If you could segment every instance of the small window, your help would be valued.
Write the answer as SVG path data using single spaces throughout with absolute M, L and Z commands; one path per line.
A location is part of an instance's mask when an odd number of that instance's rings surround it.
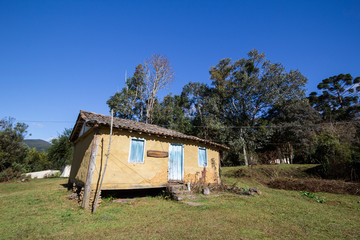
M 144 156 L 145 144 L 145 140 L 141 139 L 133 139 L 135 138 L 131 139 L 130 148 L 129 162 L 132 163 L 144 163 Z
M 208 166 L 207 165 L 207 150 L 208 149 L 199 147 L 198 149 L 199 159 L 199 166 L 204 167 Z

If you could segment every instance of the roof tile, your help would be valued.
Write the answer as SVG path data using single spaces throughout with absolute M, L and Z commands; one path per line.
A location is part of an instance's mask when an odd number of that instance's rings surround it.
M 173 130 L 160 127 L 156 125 L 150 124 L 124 119 L 116 118 L 116 116 L 113 120 L 113 127 L 120 129 L 133 130 L 133 131 L 164 136 L 174 137 L 184 139 L 192 140 L 215 146 L 225 150 L 229 149 L 228 147 L 223 145 L 193 136 L 187 135 Z M 84 122 L 89 126 L 94 126 L 98 125 L 101 126 L 110 126 L 111 120 L 111 116 L 107 116 L 100 114 L 95 113 L 81 110 L 77 122 L 82 122 L 81 127 Z M 77 123 L 74 128 L 73 132 L 70 138 L 71 141 L 74 141 L 77 137 L 80 131 L 76 131 L 77 126 L 81 128 Z

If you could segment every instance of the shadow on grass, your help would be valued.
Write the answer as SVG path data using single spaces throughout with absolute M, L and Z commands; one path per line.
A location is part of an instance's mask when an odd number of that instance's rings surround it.
M 120 190 L 102 190 L 101 193 L 101 197 L 104 198 L 112 198 L 116 199 L 123 198 L 133 198 L 148 197 L 152 197 L 161 196 L 166 189 L 167 188 L 151 188 L 147 189 L 140 189 Z
M 62 184 L 60 184 L 61 187 L 62 185 L 62 187 L 67 189 L 67 190 L 71 189 L 70 184 L 66 183 Z

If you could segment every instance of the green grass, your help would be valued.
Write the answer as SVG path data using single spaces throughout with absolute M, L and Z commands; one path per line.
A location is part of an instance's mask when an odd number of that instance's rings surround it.
M 223 181 L 230 184 L 236 184 L 242 187 L 259 187 L 263 194 L 251 197 L 237 196 L 230 193 L 220 193 L 197 201 L 204 205 L 198 206 L 192 206 L 156 197 L 139 198 L 133 203 L 120 204 L 104 201 L 95 214 L 80 209 L 76 201 L 66 199 L 70 193 L 60 185 L 65 184 L 67 180 L 58 178 L 34 180 L 23 183 L 8 183 L 0 184 L 0 239 L 153 239 L 325 239 L 360 239 L 360 196 L 340 195 L 325 193 L 316 193 L 316 195 L 326 200 L 325 203 L 319 203 L 301 194 L 301 192 L 270 189 L 252 180 L 224 176 Z M 226 167 L 223 172 L 235 170 Z

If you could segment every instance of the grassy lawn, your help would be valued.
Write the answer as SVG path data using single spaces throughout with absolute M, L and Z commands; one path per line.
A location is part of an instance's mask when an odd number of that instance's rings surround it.
M 226 176 L 226 172 L 237 170 L 233 168 L 223 168 L 223 181 L 229 184 L 237 184 L 242 187 L 259 187 L 263 194 L 250 197 L 239 196 L 228 193 L 221 193 L 197 200 L 204 205 L 198 206 L 190 206 L 180 202 L 176 202 L 156 197 L 138 198 L 135 202 L 122 204 L 109 202 L 105 199 L 95 214 L 80 209 L 78 203 L 74 200 L 67 200 L 69 193 L 61 184 L 66 184 L 67 179 L 50 179 L 34 180 L 23 183 L 0 183 L 0 239 L 7 239 L 159 239 L 310 239 L 360 239 L 360 196 L 342 195 L 326 193 L 315 193 L 325 199 L 326 203 L 317 203 L 314 199 L 306 198 L 296 191 L 289 191 L 270 189 L 254 181 Z

